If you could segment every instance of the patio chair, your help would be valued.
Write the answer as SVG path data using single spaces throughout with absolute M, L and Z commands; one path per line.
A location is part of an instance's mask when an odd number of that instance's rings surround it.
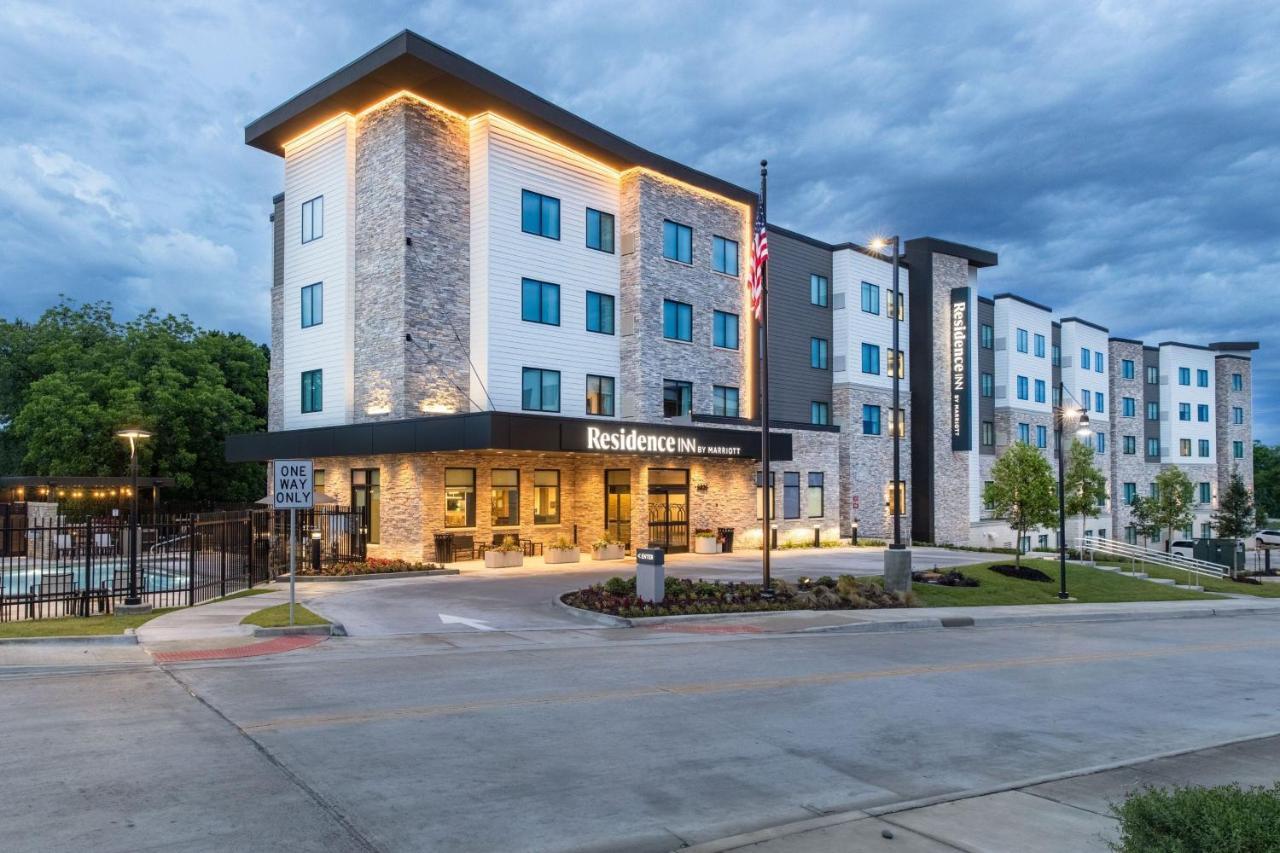
M 70 573 L 58 573 L 43 576 L 36 595 L 36 605 L 61 601 L 64 605 L 63 610 L 65 615 L 75 614 L 76 608 L 76 585 L 74 575 Z
M 452 542 L 453 560 L 456 561 L 464 559 L 476 559 L 477 552 L 473 535 L 454 535 Z
M 56 537 L 55 549 L 57 558 L 73 555 L 75 551 L 73 538 L 71 534 L 67 533 L 58 533 Z
M 115 547 L 111 533 L 102 532 L 94 533 L 94 549 L 95 553 L 100 555 L 114 553 Z

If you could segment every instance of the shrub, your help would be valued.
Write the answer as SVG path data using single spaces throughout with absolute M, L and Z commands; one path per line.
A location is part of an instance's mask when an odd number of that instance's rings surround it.
M 707 528 L 699 528 L 694 531 L 695 538 L 715 538 L 716 534 L 714 530 Z
M 812 583 L 818 586 L 823 586 L 834 590 L 836 586 L 836 581 L 830 576 L 822 576 Z
M 612 595 L 622 596 L 634 594 L 636 587 L 634 578 L 625 578 L 616 576 L 608 579 L 603 586 L 604 591 Z
M 991 571 L 1009 577 L 1040 582 L 1049 582 L 1053 579 L 1043 572 L 1027 566 L 1017 566 L 1006 564 L 997 564 L 989 567 Z
M 940 572 L 936 568 L 931 571 L 918 571 L 912 573 L 912 581 L 935 585 L 954 587 L 976 587 L 980 585 L 978 580 L 965 575 L 957 569 L 950 569 L 944 572 Z
M 1216 853 L 1257 853 L 1280 850 L 1280 783 L 1270 788 L 1258 787 L 1247 789 L 1234 784 L 1215 787 L 1148 788 L 1130 795 L 1123 803 L 1113 806 L 1113 812 L 1120 822 L 1120 841 L 1112 847 L 1121 853 L 1190 853 L 1194 851 L 1212 851 Z
M 557 549 L 576 549 L 577 546 L 566 536 L 562 534 L 554 539 L 550 544 L 549 547 Z

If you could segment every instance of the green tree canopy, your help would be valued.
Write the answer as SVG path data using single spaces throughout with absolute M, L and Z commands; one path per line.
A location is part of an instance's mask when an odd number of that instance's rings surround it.
M 1050 465 L 1040 451 L 1028 444 L 1018 443 L 1008 448 L 997 460 L 992 469 L 992 480 L 983 491 L 984 501 L 990 506 L 993 516 L 1007 521 L 1017 536 L 1015 562 L 1020 564 L 1023 540 L 1031 529 L 1052 524 L 1057 516 L 1056 485 Z
M 1157 503 L 1156 498 L 1136 496 L 1131 504 L 1131 515 L 1135 531 L 1144 541 L 1144 546 L 1160 535 L 1161 529 L 1155 518 Z
M 1168 532 L 1163 544 L 1168 551 L 1175 531 L 1185 528 L 1192 523 L 1194 486 L 1186 474 L 1179 468 L 1172 466 L 1165 466 L 1155 478 L 1156 494 L 1150 501 L 1151 520 L 1158 531 Z
M 1233 467 L 1228 486 L 1224 493 L 1219 496 L 1219 509 L 1213 514 L 1213 522 L 1219 537 L 1239 539 L 1246 537 L 1254 531 L 1254 508 L 1252 498 L 1237 468 Z
M 139 445 L 139 466 L 143 476 L 172 476 L 178 485 L 172 498 L 206 501 L 244 501 L 259 498 L 264 487 L 260 465 L 230 465 L 224 461 L 223 442 L 228 434 L 262 430 L 266 423 L 268 350 L 240 335 L 201 330 L 184 317 L 160 316 L 152 310 L 123 325 L 114 319 L 109 302 L 78 304 L 63 300 L 33 323 L 0 320 L 0 471 L 32 475 L 123 475 L 127 470 L 128 446 L 113 434 L 124 425 L 142 425 L 156 434 Z
M 1106 499 L 1106 477 L 1094 464 L 1096 454 L 1091 446 L 1075 437 L 1070 446 L 1064 478 L 1066 513 L 1071 516 L 1080 516 L 1082 523 L 1082 536 L 1086 518 L 1099 516 L 1101 505 Z
M 1270 518 L 1280 518 L 1280 446 L 1269 446 L 1255 441 L 1253 448 L 1254 478 L 1254 495 L 1260 524 L 1265 526 Z

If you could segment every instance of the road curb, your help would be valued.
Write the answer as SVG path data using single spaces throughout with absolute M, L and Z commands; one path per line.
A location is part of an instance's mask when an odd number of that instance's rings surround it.
M 131 628 L 127 633 L 96 635 L 72 635 L 64 636 L 0 638 L 0 645 L 21 645 L 44 644 L 56 645 L 79 644 L 114 645 L 138 645 L 138 638 Z
M 258 637 L 303 636 L 346 636 L 345 630 L 340 624 L 331 623 L 323 625 L 302 625 L 271 627 L 254 627 L 253 636 Z
M 601 613 L 571 606 L 562 601 L 562 595 L 571 593 L 564 593 L 553 598 L 553 606 L 565 611 L 574 618 L 594 624 L 608 627 L 623 628 L 634 627 L 632 620 L 608 614 Z
M 441 568 L 421 571 L 388 572 L 348 575 L 320 575 L 314 576 L 298 575 L 297 583 L 336 582 L 345 582 L 367 580 L 387 580 L 401 578 L 460 575 L 460 569 Z M 289 580 L 289 574 L 278 575 L 275 582 L 287 584 Z

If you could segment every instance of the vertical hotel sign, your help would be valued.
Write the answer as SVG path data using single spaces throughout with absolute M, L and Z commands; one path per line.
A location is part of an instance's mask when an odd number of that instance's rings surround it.
M 970 287 L 965 287 L 952 288 L 948 321 L 949 325 L 949 363 L 951 442 L 953 451 L 972 451 L 971 406 L 971 373 L 969 340 L 971 327 Z

